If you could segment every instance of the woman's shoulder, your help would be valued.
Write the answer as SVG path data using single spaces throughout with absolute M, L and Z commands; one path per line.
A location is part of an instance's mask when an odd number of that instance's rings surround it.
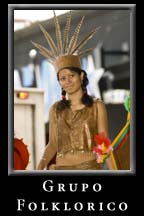
M 103 115 L 106 113 L 107 113 L 106 105 L 105 105 L 104 101 L 100 99 L 96 99 L 94 103 L 95 103 L 94 107 L 95 106 L 96 113 L 99 113 L 100 116 L 100 114 Z
M 103 105 L 101 106 L 105 105 L 104 101 L 102 99 L 96 98 L 98 99 L 94 99 L 94 104 L 93 102 L 94 106 L 99 106 Z
M 94 101 L 94 105 L 92 106 L 94 106 L 94 110 L 96 110 L 96 112 L 101 112 L 102 113 L 106 111 L 106 107 L 104 101 L 98 98 Z
M 50 111 L 55 111 L 59 102 L 60 101 L 56 101 L 50 108 Z

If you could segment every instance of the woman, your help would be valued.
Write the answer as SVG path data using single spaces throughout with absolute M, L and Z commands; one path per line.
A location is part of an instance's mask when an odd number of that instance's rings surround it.
M 66 40 L 68 32 L 70 20 L 70 16 L 68 16 L 64 36 L 64 43 L 62 47 L 61 35 L 59 30 L 60 28 L 57 18 L 54 13 L 58 44 L 58 48 L 56 48 L 54 43 L 48 32 L 41 26 L 40 26 L 51 48 L 51 52 L 41 45 L 33 43 L 40 51 L 41 54 L 48 58 L 53 63 L 56 70 L 59 83 L 62 89 L 62 100 L 57 102 L 51 107 L 49 117 L 49 142 L 39 163 L 37 169 L 42 170 L 48 166 L 49 169 L 62 170 L 98 170 L 102 169 L 102 165 L 96 162 L 96 154 L 93 153 L 93 148 L 95 145 L 94 136 L 99 133 L 103 132 L 108 138 L 108 128 L 107 115 L 104 103 L 98 99 L 94 101 L 92 97 L 87 94 L 86 87 L 88 83 L 87 75 L 85 71 L 81 69 L 80 56 L 82 52 L 80 53 L 80 48 L 95 34 L 95 30 L 89 33 L 78 45 L 77 42 L 78 35 L 83 19 L 83 17 L 76 29 L 68 46 L 66 48 Z M 112 161 L 107 157 L 106 162 L 109 169 L 113 169 Z M 56 154 L 56 164 L 49 165 L 50 162 Z
M 56 164 L 49 167 L 49 169 L 64 170 L 79 169 L 83 170 L 87 169 L 94 170 L 98 169 L 102 169 L 102 166 L 96 162 L 96 156 L 92 150 L 95 145 L 94 138 L 95 134 L 103 132 L 108 136 L 108 128 L 107 115 L 104 103 L 99 100 L 94 101 L 92 97 L 87 94 L 86 88 L 88 81 L 86 72 L 79 67 L 65 66 L 70 65 L 70 61 L 75 65 L 79 66 L 79 64 L 77 56 L 65 56 L 60 58 L 59 59 L 59 63 L 63 62 L 63 67 L 61 64 L 59 70 L 57 74 L 59 82 L 62 88 L 62 100 L 55 103 L 52 107 L 50 111 L 50 122 L 49 120 L 50 133 L 49 131 L 50 141 L 48 145 L 47 145 L 42 158 L 37 168 L 39 170 L 44 169 L 48 165 L 52 158 L 56 155 Z M 109 169 L 113 169 L 113 165 L 110 158 L 106 158 L 106 162 Z M 68 96 L 68 101 L 66 98 L 66 92 Z

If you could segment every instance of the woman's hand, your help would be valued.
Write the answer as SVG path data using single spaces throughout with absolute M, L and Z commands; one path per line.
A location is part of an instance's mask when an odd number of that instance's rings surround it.
M 112 159 L 110 157 L 106 159 L 106 164 L 109 170 L 115 170 L 115 168 L 113 164 Z
M 43 170 L 46 166 L 45 160 L 43 159 L 41 159 L 36 169 L 39 170 Z

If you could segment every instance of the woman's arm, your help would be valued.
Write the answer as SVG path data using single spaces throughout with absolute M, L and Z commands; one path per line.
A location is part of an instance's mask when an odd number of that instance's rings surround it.
M 55 155 L 57 151 L 56 134 L 56 127 L 57 129 L 56 122 L 56 104 L 55 104 L 51 107 L 49 115 L 49 143 L 47 144 L 42 157 L 37 167 L 37 170 L 42 170 L 47 167 L 47 166 Z
M 98 115 L 98 133 L 104 132 L 107 137 L 109 137 L 108 128 L 108 120 L 107 113 L 105 105 L 102 101 L 98 101 L 97 103 Z M 106 164 L 108 168 L 108 169 L 113 170 L 114 168 L 114 166 L 110 157 L 106 159 Z
M 52 159 L 56 153 L 56 148 L 55 148 L 49 143 L 48 143 L 45 149 L 42 157 L 37 167 L 37 170 L 42 170 L 47 167 L 47 166 Z

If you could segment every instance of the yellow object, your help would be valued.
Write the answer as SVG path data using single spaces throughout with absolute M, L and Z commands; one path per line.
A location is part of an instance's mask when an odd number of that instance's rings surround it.
M 130 169 L 130 112 L 128 112 L 127 117 L 127 121 L 123 128 L 122 128 L 117 136 L 116 136 L 111 145 L 112 145 L 113 149 L 113 152 L 111 152 L 110 156 L 113 162 L 113 164 L 116 170 L 121 169 L 125 170 L 126 169 Z

